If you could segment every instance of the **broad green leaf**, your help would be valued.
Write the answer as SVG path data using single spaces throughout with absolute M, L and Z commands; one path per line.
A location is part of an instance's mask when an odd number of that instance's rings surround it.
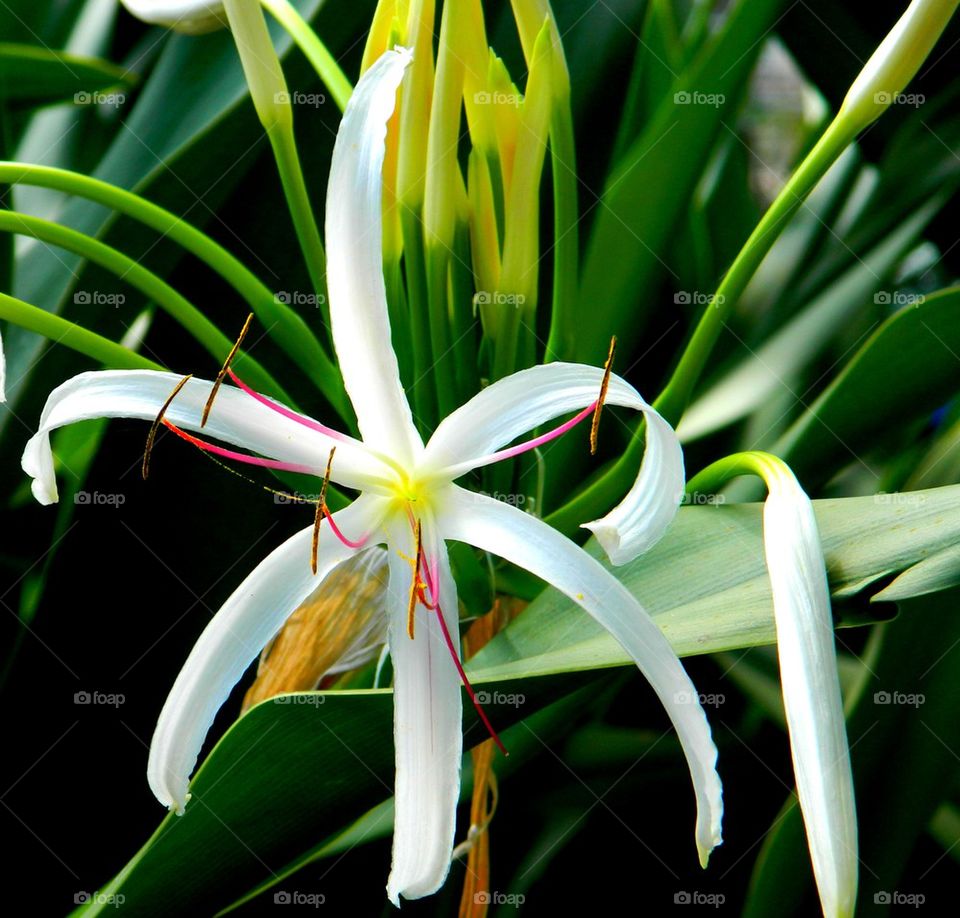
M 26 106 L 38 106 L 67 100 L 79 105 L 120 104 L 134 81 L 133 76 L 114 64 L 96 58 L 84 57 L 30 45 L 2 42 L 0 46 L 0 98 L 8 102 Z
M 617 575 L 655 618 L 680 656 L 774 643 L 775 629 L 762 543 L 761 505 L 748 505 L 683 507 L 662 541 L 638 560 L 615 569 Z M 849 598 L 875 581 L 906 570 L 960 540 L 960 490 L 960 486 L 910 493 L 814 501 L 833 595 Z M 628 664 L 629 658 L 615 641 L 567 598 L 548 589 L 471 661 L 472 678 L 481 682 Z M 599 548 L 591 541 L 587 549 L 599 557 Z

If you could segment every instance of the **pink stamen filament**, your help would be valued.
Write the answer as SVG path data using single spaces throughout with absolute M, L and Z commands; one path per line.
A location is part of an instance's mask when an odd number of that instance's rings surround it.
M 440 602 L 437 588 L 438 582 L 438 571 L 436 559 L 428 566 L 425 556 L 422 562 L 426 588 L 430 593 L 433 600 L 432 604 L 428 603 L 421 587 L 420 594 L 420 599 L 427 608 L 436 613 L 445 643 L 469 698 L 482 722 L 493 740 L 503 755 L 508 756 L 509 754 L 477 698 L 473 688 L 464 670 L 446 624 Z
M 207 442 L 188 433 L 165 418 L 161 422 L 175 434 L 203 451 L 229 459 L 252 465 L 268 468 L 311 475 L 316 475 L 316 469 L 310 466 L 259 457 L 223 448 Z
M 445 621 L 442 610 L 437 603 L 436 613 L 444 639 L 462 682 L 477 713 L 491 737 L 504 756 L 508 756 L 509 754 L 478 700 L 460 661 Z
M 244 392 L 268 408 L 293 421 L 341 442 L 346 442 L 350 439 L 344 434 L 308 417 L 303 416 L 257 392 L 239 378 L 232 368 L 228 368 L 227 373 L 235 384 Z
M 355 549 L 359 549 L 366 543 L 369 538 L 369 533 L 364 535 L 358 540 L 354 541 L 346 537 L 339 528 L 328 508 L 324 504 L 322 511 L 333 533 L 339 541 L 347 547 Z
M 476 460 L 472 460 L 445 470 L 446 474 L 457 476 L 473 469 L 488 465 L 517 456 L 543 445 L 561 436 L 594 413 L 597 405 L 597 399 L 588 406 L 564 423 L 542 435 L 514 446 L 495 452 Z

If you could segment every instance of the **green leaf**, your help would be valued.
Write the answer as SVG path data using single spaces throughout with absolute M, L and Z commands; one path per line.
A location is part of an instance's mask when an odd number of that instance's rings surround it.
M 97 58 L 80 56 L 26 44 L 3 42 L 0 46 L 0 100 L 31 107 L 71 100 L 79 105 L 92 105 L 102 101 L 107 104 L 121 104 L 127 91 L 135 82 L 134 76 L 115 64 Z
M 954 288 L 920 299 L 886 320 L 867 341 L 825 391 L 794 424 L 774 450 L 786 460 L 805 483 L 824 480 L 863 451 L 895 419 L 898 426 L 932 412 L 960 389 L 960 323 L 956 320 L 960 309 L 960 288 Z
M 609 175 L 590 238 L 583 271 L 579 302 L 582 314 L 590 314 L 590 322 L 578 324 L 575 334 L 565 335 L 561 341 L 570 349 L 559 353 L 560 358 L 592 363 L 603 362 L 612 332 L 617 334 L 628 347 L 642 331 L 642 317 L 653 305 L 652 291 L 663 269 L 662 261 L 674 228 L 685 209 L 709 159 L 716 136 L 738 102 L 751 68 L 782 5 L 781 0 L 742 0 L 733 7 L 721 30 L 673 83 L 646 128 Z
M 678 434 L 685 443 L 702 437 L 759 409 L 781 390 L 805 389 L 797 381 L 826 344 L 872 304 L 872 299 L 945 202 L 942 198 L 932 200 L 902 223 L 900 227 L 854 263 L 847 271 L 826 288 L 780 329 L 716 382 L 691 405 L 678 428 Z M 834 430 L 846 430 L 842 425 Z
M 774 643 L 775 631 L 771 597 L 763 554 L 761 504 L 684 507 L 660 543 L 636 561 L 613 570 L 654 617 L 681 656 Z M 878 579 L 902 572 L 960 540 L 960 485 L 906 494 L 814 501 L 833 595 L 848 599 Z M 479 682 L 624 665 L 630 660 L 614 640 L 570 600 L 549 588 L 514 622 L 471 660 L 471 678 Z M 591 541 L 587 549 L 598 558 L 601 550 Z

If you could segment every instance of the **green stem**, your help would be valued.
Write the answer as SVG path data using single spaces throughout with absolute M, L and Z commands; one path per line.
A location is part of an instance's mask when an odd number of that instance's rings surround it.
M 326 288 L 326 260 L 325 253 L 304 178 L 291 122 L 285 122 L 276 126 L 268 132 L 292 221 L 309 272 L 311 283 L 322 311 L 325 325 L 329 333 L 329 307 Z
M 339 372 L 313 333 L 301 317 L 286 305 L 232 254 L 194 226 L 174 214 L 131 192 L 98 179 L 58 168 L 11 162 L 0 162 L 0 183 L 19 184 L 48 188 L 96 202 L 140 222 L 180 245 L 225 279 L 241 296 L 268 333 L 311 379 L 342 417 L 350 417 L 350 409 Z
M 771 454 L 760 451 L 745 451 L 728 456 L 714 462 L 689 480 L 686 486 L 686 494 L 690 495 L 699 493 L 714 494 L 731 479 L 745 475 L 757 476 L 766 482 L 770 475 L 777 475 L 777 465 L 784 464 Z
M 6 294 L 0 293 L 0 318 L 72 349 L 106 366 L 119 369 L 145 369 L 164 370 L 164 367 L 122 345 L 58 316 Z
M 234 343 L 219 331 L 195 306 L 155 274 L 117 250 L 85 234 L 49 221 L 12 211 L 0 211 L 0 231 L 28 236 L 69 251 L 98 265 L 130 284 L 167 312 L 193 336 L 220 363 Z M 280 385 L 256 360 L 247 354 L 237 356 L 236 365 L 254 387 L 276 396 L 291 404 L 291 400 Z
M 715 344 L 730 315 L 757 269 L 790 219 L 800 207 L 811 190 L 852 140 L 846 124 L 834 120 L 772 203 L 742 248 L 721 282 L 711 304 L 707 306 L 669 382 L 654 404 L 658 411 L 673 425 L 679 422 Z
M 352 85 L 333 56 L 309 24 L 288 0 L 261 0 L 263 6 L 280 24 L 291 37 L 313 67 L 332 96 L 340 111 L 344 110 L 353 90 Z

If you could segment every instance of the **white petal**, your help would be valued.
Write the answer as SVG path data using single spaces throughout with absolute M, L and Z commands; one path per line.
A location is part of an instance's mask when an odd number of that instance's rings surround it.
M 438 890 L 448 874 L 453 850 L 462 750 L 462 709 L 460 680 L 435 613 L 418 606 L 414 640 L 407 634 L 407 607 L 412 575 L 411 564 L 400 555 L 415 556 L 415 546 L 408 526 L 404 523 L 390 534 L 389 637 L 394 673 L 396 783 L 392 866 L 386 890 L 391 901 L 399 906 L 399 897 L 420 898 Z M 435 538 L 435 530 L 428 526 L 424 531 L 424 550 L 437 558 L 443 614 L 451 638 L 459 652 L 457 591 L 450 572 L 445 546 Z
M 442 421 L 426 447 L 423 463 L 432 467 L 451 467 L 457 475 L 485 463 L 490 454 L 543 423 L 564 414 L 587 407 L 598 398 L 604 371 L 600 368 L 577 364 L 553 363 L 518 372 L 487 387 Z M 683 454 L 673 429 L 626 381 L 612 373 L 605 404 L 628 407 L 644 412 L 646 419 L 646 451 L 637 479 L 623 501 L 604 518 L 584 525 L 595 534 L 614 564 L 624 564 L 652 546 L 662 535 L 677 512 L 684 490 Z
M 385 148 L 386 125 L 394 110 L 396 93 L 412 55 L 407 50 L 387 51 L 360 79 L 348 103 L 338 133 L 331 164 L 326 211 L 327 277 L 333 338 L 344 383 L 356 413 L 364 441 L 406 463 L 423 448 L 400 381 L 397 360 L 392 346 L 382 262 L 382 170 Z
M 121 0 L 122 4 L 131 14 L 147 23 L 166 26 L 176 30 L 192 34 L 210 31 L 226 25 L 226 17 L 221 0 Z
M 321 528 L 316 576 L 311 571 L 312 526 L 295 534 L 263 560 L 232 594 L 200 636 L 176 680 L 161 712 L 150 748 L 148 771 L 149 785 L 160 802 L 181 812 L 189 799 L 188 782 L 207 733 L 217 712 L 245 671 L 284 622 L 335 566 L 355 552 L 337 539 L 327 525 Z M 373 531 L 383 517 L 385 500 L 365 495 L 334 516 L 338 525 L 351 539 Z
M 200 429 L 201 414 L 213 383 L 191 378 L 173 401 L 165 415 L 173 424 L 200 434 L 203 438 L 224 441 L 271 458 L 315 468 L 322 477 L 331 447 L 337 448 L 332 477 L 335 482 L 351 487 L 360 487 L 386 475 L 384 465 L 370 455 L 361 442 L 347 437 L 334 439 L 270 409 L 234 386 L 221 386 L 206 426 Z M 104 417 L 127 417 L 152 421 L 181 378 L 175 374 L 146 370 L 111 370 L 81 373 L 62 384 L 48 396 L 37 433 L 27 442 L 22 459 L 22 469 L 33 478 L 33 492 L 40 504 L 51 504 L 58 499 L 49 433 L 56 428 L 83 420 Z
M 769 494 L 764 507 L 764 544 L 773 595 L 783 696 L 799 799 L 824 915 L 831 916 L 852 916 L 857 890 L 858 853 L 857 828 L 851 768 L 837 665 L 828 587 L 816 521 L 810 500 L 790 473 L 768 477 Z
M 632 657 L 661 700 L 677 731 L 690 770 L 697 801 L 696 840 L 701 862 L 705 866 L 711 850 L 721 842 L 722 788 L 715 768 L 717 752 L 696 690 L 664 635 L 632 594 L 596 560 L 541 520 L 491 498 L 456 488 L 440 519 L 444 537 L 473 545 L 506 559 L 545 580 L 579 604 L 605 628 Z

